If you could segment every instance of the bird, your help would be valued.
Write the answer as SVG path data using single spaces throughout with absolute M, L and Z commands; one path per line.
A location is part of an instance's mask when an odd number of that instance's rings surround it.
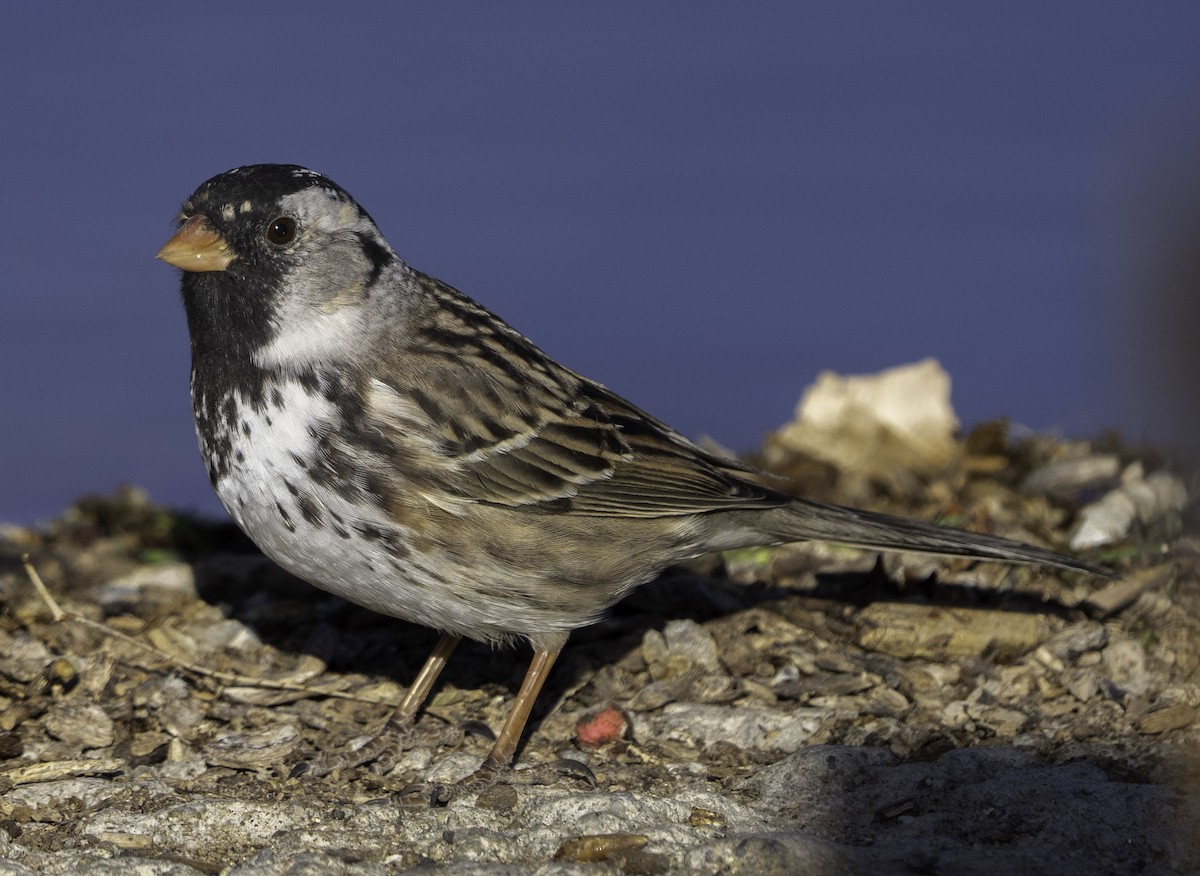
M 436 629 L 442 637 L 381 732 L 355 752 L 328 754 L 298 767 L 315 775 L 369 763 L 389 769 L 445 663 L 463 637 L 496 645 L 525 640 L 534 654 L 502 729 L 472 780 L 492 781 L 509 771 L 533 705 L 571 630 L 596 622 L 615 603 L 673 563 L 710 552 L 810 540 L 1037 565 L 1108 577 L 1108 570 L 1045 548 L 914 520 L 808 500 L 790 494 L 766 473 L 700 446 L 604 386 L 559 364 L 506 322 L 458 290 L 412 267 L 395 252 L 365 209 L 331 178 L 295 164 L 255 164 L 235 168 L 208 179 L 181 205 L 175 231 L 156 257 L 179 269 L 191 351 L 190 393 L 199 448 L 212 486 L 233 520 L 265 554 L 293 575 L 362 607 Z

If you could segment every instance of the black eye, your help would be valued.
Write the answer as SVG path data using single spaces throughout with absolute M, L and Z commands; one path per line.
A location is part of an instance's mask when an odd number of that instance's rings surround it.
M 297 226 L 295 220 L 289 217 L 278 217 L 270 222 L 267 227 L 266 238 L 272 244 L 280 246 L 290 243 L 295 237 Z

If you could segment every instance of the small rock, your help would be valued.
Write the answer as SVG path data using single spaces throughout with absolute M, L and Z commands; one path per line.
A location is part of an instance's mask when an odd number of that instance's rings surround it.
M 165 758 L 165 747 L 173 740 L 168 734 L 158 731 L 146 731 L 134 734 L 130 742 L 129 751 L 130 755 L 136 759 L 144 758 L 160 749 L 164 749 L 163 754 Z
M 702 746 L 725 741 L 741 749 L 777 750 L 788 752 L 796 751 L 821 728 L 822 724 L 833 714 L 831 710 L 818 708 L 802 708 L 789 712 L 759 707 L 731 708 L 685 703 L 667 705 L 662 711 L 658 732 L 670 738 L 693 742 Z
M 1181 511 L 1187 503 L 1187 491 L 1182 481 L 1164 470 L 1144 478 L 1141 463 L 1133 463 L 1122 474 L 1122 484 L 1095 502 L 1081 509 L 1079 522 L 1069 540 L 1072 550 L 1080 550 L 1114 543 L 1129 535 L 1135 520 L 1147 524 L 1155 521 L 1170 511 Z
M 1107 676 L 1114 682 L 1131 693 L 1138 694 L 1145 693 L 1151 684 L 1151 679 L 1146 670 L 1146 653 L 1140 642 L 1129 638 L 1120 638 L 1111 642 L 1102 652 L 1102 665 Z
M 206 715 L 204 704 L 191 697 L 185 699 L 168 703 L 158 714 L 158 719 L 161 727 L 172 736 L 187 742 L 193 742 Z
M 237 620 L 228 619 L 213 623 L 209 622 L 195 625 L 193 635 L 201 653 L 215 652 L 221 649 L 246 650 L 261 647 L 262 643 L 258 636 L 246 625 Z
M 1047 494 L 1061 499 L 1071 499 L 1086 491 L 1112 485 L 1120 471 L 1120 458 L 1115 454 L 1091 453 L 1087 455 L 1054 461 L 1032 471 L 1022 483 L 1020 488 L 1023 492 Z
M 649 630 L 643 639 L 642 652 L 652 677 L 657 680 L 675 677 L 695 667 L 707 673 L 721 673 L 721 665 L 716 641 L 705 628 L 690 620 L 673 620 L 667 624 L 663 631 Z
M 1086 621 L 1068 626 L 1051 637 L 1042 646 L 1049 654 L 1061 660 L 1070 662 L 1082 653 L 1102 650 L 1108 642 L 1108 633 L 1103 625 L 1094 621 Z
M 964 700 L 957 700 L 947 704 L 941 711 L 941 722 L 947 727 L 956 729 L 961 728 L 972 730 L 976 726 L 969 710 L 970 704 Z
M 55 659 L 55 655 L 40 641 L 23 632 L 14 637 L 0 629 L 0 668 L 0 673 L 17 682 L 28 683 L 42 676 L 47 668 Z
M 1073 672 L 1067 682 L 1067 689 L 1079 702 L 1086 702 L 1099 692 L 1100 684 L 1095 672 L 1087 669 L 1080 669 Z
M 1148 713 L 1138 720 L 1136 726 L 1139 732 L 1146 734 L 1158 734 L 1174 730 L 1181 730 L 1193 726 L 1196 722 L 1198 711 L 1195 707 L 1180 703 Z
M 203 752 L 206 761 L 211 765 L 256 771 L 293 760 L 299 752 L 301 738 L 297 727 L 291 724 L 279 724 L 268 729 L 256 732 L 236 732 L 223 735 L 205 747 Z
M 91 704 L 60 704 L 49 710 L 43 719 L 47 732 L 55 738 L 67 743 L 79 746 L 84 749 L 105 748 L 114 742 L 114 723 L 99 705 Z
M 627 703 L 628 709 L 632 712 L 644 712 L 655 711 L 670 703 L 676 702 L 686 689 L 686 679 L 672 679 L 652 682 L 637 690 Z
M 1003 707 L 989 707 L 978 710 L 977 723 L 991 730 L 1002 739 L 1012 739 L 1025 727 L 1029 720 L 1029 716 L 1019 710 Z
M 166 562 L 139 567 L 129 573 L 113 579 L 97 592 L 96 599 L 109 615 L 133 611 L 146 614 L 148 604 L 155 605 L 168 604 L 173 601 L 196 598 L 196 584 L 192 566 L 185 563 Z

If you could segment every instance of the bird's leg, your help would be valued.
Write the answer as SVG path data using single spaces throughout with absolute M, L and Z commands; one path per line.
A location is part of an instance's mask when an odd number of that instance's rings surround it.
M 511 764 L 535 701 L 543 686 L 550 670 L 561 650 L 563 642 L 559 642 L 555 648 L 536 648 L 530 665 L 505 723 L 491 751 L 485 759 L 479 770 L 465 780 L 465 784 L 487 783 L 492 781 Z
M 394 766 L 400 755 L 405 734 L 411 728 L 417 714 L 461 637 L 455 634 L 444 633 L 400 703 L 379 734 L 355 751 L 323 754 L 311 761 L 299 764 L 292 770 L 291 775 L 325 776 L 336 769 L 347 769 L 371 763 L 377 772 L 386 773 Z

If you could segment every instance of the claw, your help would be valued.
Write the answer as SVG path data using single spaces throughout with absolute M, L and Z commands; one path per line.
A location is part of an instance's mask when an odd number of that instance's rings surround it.
M 446 805 L 455 795 L 455 786 L 434 782 L 418 782 L 401 789 L 397 794 L 397 799 L 401 807 L 408 808 L 433 808 Z
M 489 760 L 485 760 L 480 768 L 460 781 L 457 785 L 464 790 L 479 790 L 496 783 L 504 773 L 509 772 L 506 768 L 498 766 Z
M 335 753 L 319 754 L 294 765 L 288 776 L 294 778 L 302 776 L 320 778 L 338 770 L 343 771 L 370 764 L 373 774 L 384 775 L 392 770 L 399 758 L 410 729 L 390 722 L 380 733 L 355 750 Z
M 581 761 L 570 758 L 561 758 L 548 764 L 545 768 L 554 770 L 565 776 L 586 782 L 592 789 L 596 788 L 598 783 L 594 772 L 589 766 Z
M 493 742 L 497 739 L 495 732 L 483 721 L 473 719 L 464 721 L 457 725 L 457 729 L 466 734 L 477 736 Z

